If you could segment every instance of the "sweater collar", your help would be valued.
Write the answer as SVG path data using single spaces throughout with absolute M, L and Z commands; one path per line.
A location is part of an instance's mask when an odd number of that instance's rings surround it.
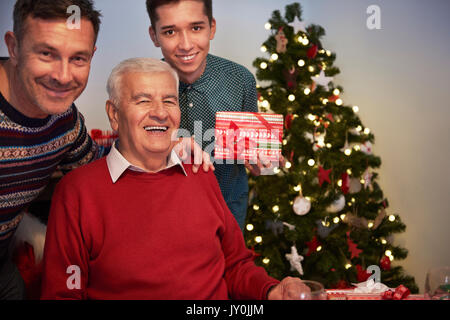
M 106 159 L 109 172 L 113 183 L 115 183 L 126 170 L 129 169 L 133 171 L 142 172 L 148 172 L 148 171 L 137 166 L 132 165 L 118 150 L 116 147 L 116 140 L 112 146 L 110 151 Z M 166 167 L 158 171 L 159 172 L 168 169 L 177 165 L 181 167 L 185 176 L 188 176 L 183 166 L 181 161 L 176 152 L 172 150 L 170 154 L 169 160 Z

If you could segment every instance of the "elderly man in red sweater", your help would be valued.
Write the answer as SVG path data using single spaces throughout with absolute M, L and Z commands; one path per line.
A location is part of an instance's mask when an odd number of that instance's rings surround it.
M 108 156 L 71 172 L 62 179 L 55 191 L 47 229 L 42 290 L 42 299 L 231 299 L 298 299 L 301 293 L 310 290 L 297 278 L 286 277 L 281 282 L 268 276 L 264 269 L 254 264 L 251 251 L 245 248 L 242 232 L 225 203 L 213 171 L 192 174 L 192 165 L 182 163 L 173 149 L 180 120 L 180 111 L 178 103 L 178 75 L 166 62 L 148 58 L 123 60 L 112 72 L 107 85 L 109 96 L 106 109 L 113 130 L 118 132 L 119 137 Z

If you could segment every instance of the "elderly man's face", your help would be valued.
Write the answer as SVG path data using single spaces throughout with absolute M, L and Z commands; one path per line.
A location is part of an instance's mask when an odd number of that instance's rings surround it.
M 180 110 L 178 102 L 177 82 L 170 73 L 166 72 L 147 73 L 133 72 L 122 75 L 119 96 L 119 104 L 110 118 L 112 129 L 118 131 L 119 137 L 120 151 L 130 163 L 146 168 L 144 164 L 146 159 L 157 157 L 167 157 L 175 144 L 175 138 L 180 122 Z

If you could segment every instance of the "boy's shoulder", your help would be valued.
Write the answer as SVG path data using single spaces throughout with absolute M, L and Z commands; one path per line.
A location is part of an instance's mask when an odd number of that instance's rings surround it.
M 207 63 L 214 69 L 221 72 L 226 72 L 232 74 L 236 74 L 253 77 L 252 73 L 244 66 L 236 62 L 217 56 L 210 54 L 208 54 L 208 59 Z

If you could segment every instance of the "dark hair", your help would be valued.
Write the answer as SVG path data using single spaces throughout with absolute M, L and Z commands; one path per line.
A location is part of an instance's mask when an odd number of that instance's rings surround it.
M 155 26 L 155 23 L 158 21 L 159 17 L 157 16 L 156 9 L 161 6 L 164 5 L 174 3 L 178 3 L 184 0 L 146 0 L 146 5 L 148 14 L 150 18 L 151 24 L 153 26 Z M 195 0 L 202 2 L 204 5 L 204 12 L 208 17 L 210 25 L 211 23 L 213 18 L 212 13 L 212 0 Z
M 80 7 L 81 17 L 89 20 L 92 24 L 94 29 L 95 37 L 94 43 L 96 42 L 100 27 L 101 21 L 100 22 L 101 13 L 94 9 L 92 0 L 17 0 L 14 9 L 13 17 L 14 23 L 13 29 L 16 36 L 19 41 L 22 39 L 25 31 L 25 22 L 27 17 L 37 18 L 46 20 L 61 19 L 67 19 L 70 15 L 67 11 L 68 7 L 72 5 Z

